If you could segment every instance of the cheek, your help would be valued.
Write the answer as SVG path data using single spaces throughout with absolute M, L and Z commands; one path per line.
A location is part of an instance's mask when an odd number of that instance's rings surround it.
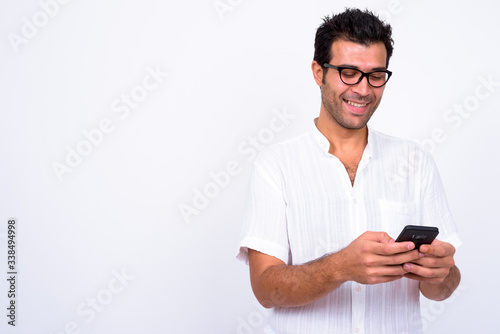
M 340 106 L 344 100 L 343 97 L 345 93 L 349 94 L 349 90 L 350 86 L 347 86 L 342 84 L 332 83 L 327 83 L 321 86 L 321 92 L 323 101 L 327 101 L 331 104 L 334 104 Z
M 380 101 L 382 97 L 384 92 L 385 86 L 381 87 L 383 88 L 379 88 L 376 92 L 375 90 L 375 95 L 377 100 Z
M 342 97 L 344 93 L 346 93 L 347 89 L 346 91 L 345 87 L 334 86 L 330 85 L 328 88 L 328 96 L 329 96 L 333 99 L 338 100 L 342 100 Z

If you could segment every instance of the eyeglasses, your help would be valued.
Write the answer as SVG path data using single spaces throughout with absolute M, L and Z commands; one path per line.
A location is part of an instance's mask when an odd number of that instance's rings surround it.
M 341 80 L 344 84 L 349 85 L 355 85 L 359 83 L 366 75 L 368 83 L 373 87 L 378 88 L 384 86 L 392 75 L 392 72 L 387 70 L 382 70 L 366 73 L 354 68 L 346 67 L 339 67 L 332 65 L 328 63 L 324 63 L 322 67 L 332 68 L 338 71 Z

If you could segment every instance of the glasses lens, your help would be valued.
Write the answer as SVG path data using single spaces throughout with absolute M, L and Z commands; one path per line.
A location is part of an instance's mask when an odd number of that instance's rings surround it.
M 342 69 L 341 73 L 341 78 L 344 83 L 350 85 L 356 84 L 359 80 L 362 74 L 361 72 L 355 69 Z
M 370 74 L 368 78 L 371 85 L 375 87 L 379 87 L 385 84 L 386 80 L 387 82 L 388 74 L 385 72 L 374 72 Z

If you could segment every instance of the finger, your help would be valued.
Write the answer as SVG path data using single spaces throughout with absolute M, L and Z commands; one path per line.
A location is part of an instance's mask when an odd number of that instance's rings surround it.
M 445 278 L 446 277 L 431 277 L 433 278 L 423 277 L 415 274 L 409 273 L 407 274 L 405 274 L 404 277 L 410 279 L 422 282 L 438 284 L 443 282 Z
M 373 250 L 375 254 L 384 255 L 392 255 L 407 252 L 414 249 L 415 246 L 413 242 L 390 242 L 388 243 L 378 243 L 373 245 Z
M 422 281 L 424 282 L 428 281 L 428 278 L 427 278 L 417 275 L 409 273 L 408 273 L 404 275 L 404 277 L 410 279 L 418 281 Z
M 391 281 L 399 279 L 403 277 L 407 272 L 403 269 L 402 264 L 398 266 L 380 266 L 368 268 L 364 271 L 362 281 L 368 284 L 377 284 Z
M 393 255 L 383 255 L 373 254 L 370 256 L 368 256 L 364 259 L 363 264 L 366 267 L 372 268 L 389 267 L 393 268 L 397 266 L 401 266 L 405 263 L 414 263 L 424 255 L 415 250 L 400 253 Z
M 455 265 L 455 262 L 452 256 L 444 257 L 433 257 L 423 255 L 425 256 L 414 261 L 410 261 L 408 262 L 414 264 L 427 268 L 435 269 L 442 268 L 449 269 Z
M 378 268 L 377 269 L 377 275 L 379 276 L 383 276 L 387 277 L 392 276 L 402 276 L 408 273 L 403 267 L 403 265 L 385 265 L 387 266 L 382 266 Z
M 428 268 L 420 266 L 415 264 L 409 263 L 405 263 L 402 268 L 409 273 L 404 276 L 409 278 L 414 277 L 413 275 L 419 276 L 419 280 L 426 281 L 430 281 L 441 280 L 447 276 L 449 272 L 449 268 L 444 267 L 442 268 Z
M 386 264 L 393 265 L 402 265 L 405 263 L 417 263 L 424 255 L 416 250 L 411 250 L 413 251 L 409 251 L 389 256 L 385 256 Z
M 381 276 L 374 278 L 368 279 L 366 283 L 369 284 L 376 284 L 385 283 L 393 281 L 400 279 L 404 277 L 403 275 L 398 275 L 394 276 Z
M 419 250 L 422 253 L 426 255 L 438 257 L 444 257 L 452 255 L 455 253 L 455 248 L 451 244 L 437 240 L 434 240 L 432 244 L 428 245 L 422 245 Z
M 385 232 L 373 232 L 369 231 L 362 234 L 361 238 L 372 241 L 380 243 L 388 243 L 392 241 L 390 240 L 394 240 Z
M 421 253 L 421 257 L 413 261 L 407 261 L 424 267 L 431 268 L 449 267 L 452 262 L 452 258 L 448 257 L 440 258 L 442 257 L 435 257 L 427 256 Z

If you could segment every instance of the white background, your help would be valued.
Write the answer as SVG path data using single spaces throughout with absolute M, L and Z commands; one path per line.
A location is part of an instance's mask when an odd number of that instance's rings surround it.
M 455 257 L 463 276 L 462 285 L 450 301 L 439 304 L 422 301 L 426 333 L 484 333 L 496 328 L 498 313 L 498 222 L 499 155 L 500 49 L 498 45 L 500 3 L 487 0 L 433 1 L 422 0 L 330 1 L 197 0 L 184 2 L 151 0 L 73 1 L 50 8 L 51 16 L 45 14 L 38 0 L 2 1 L 0 5 L 0 252 L 0 277 L 7 277 L 7 220 L 14 216 L 18 221 L 18 291 L 16 328 L 7 325 L 7 280 L 0 279 L 0 333 L 265 333 L 267 312 L 257 306 L 249 285 L 248 268 L 235 259 L 245 208 L 245 197 L 253 155 L 249 151 L 252 138 L 264 138 L 263 147 L 306 131 L 319 111 L 319 91 L 310 72 L 315 31 L 324 15 L 343 10 L 346 6 L 369 7 L 392 23 L 396 48 L 390 66 L 394 74 L 386 89 L 384 99 L 370 124 L 386 133 L 423 142 L 432 151 L 446 187 L 449 202 L 464 243 Z M 69 150 L 79 147 L 86 155 L 58 178 L 53 163 L 65 164 Z M 129 113 L 115 112 L 123 94 L 148 93 Z M 112 132 L 94 136 L 95 145 L 88 147 L 84 133 L 96 129 L 103 120 L 112 123 Z M 150 69 L 164 73 L 151 92 L 139 88 Z M 269 135 L 269 124 L 277 112 L 292 114 L 282 129 Z M 229 162 L 238 168 L 229 179 L 221 177 Z M 180 208 L 193 207 L 198 199 L 196 213 L 183 217 Z M 455 105 L 466 105 L 462 114 L 452 111 Z M 200 200 L 199 192 L 207 190 L 211 198 Z M 214 187 L 213 175 L 218 175 L 220 186 Z M 124 283 L 115 279 L 118 272 L 125 276 Z M 484 80 L 496 83 L 486 88 Z M 38 27 L 26 28 L 35 21 Z

